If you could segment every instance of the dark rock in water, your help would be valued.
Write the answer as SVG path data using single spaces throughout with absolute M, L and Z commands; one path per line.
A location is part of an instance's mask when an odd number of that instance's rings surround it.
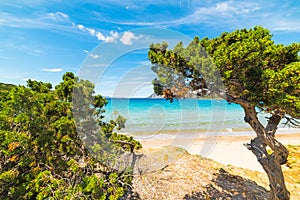
M 151 95 L 146 98 L 165 98 L 161 95 L 151 94 Z

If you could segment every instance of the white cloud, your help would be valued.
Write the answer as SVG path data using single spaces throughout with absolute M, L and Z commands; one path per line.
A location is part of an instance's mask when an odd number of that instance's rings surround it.
M 171 23 L 180 24 L 190 24 L 207 22 L 211 21 L 210 23 L 214 22 L 219 23 L 220 21 L 221 20 L 233 18 L 236 19 L 237 16 L 243 17 L 248 15 L 260 9 L 258 5 L 259 4 L 248 2 L 250 3 L 245 3 L 230 1 L 225 1 L 227 2 L 218 3 L 209 7 L 202 7 L 198 8 L 195 12 L 190 15 L 187 16 L 174 21 Z
M 88 64 L 87 67 L 105 67 L 109 64 L 105 63 L 97 63 L 93 64 Z
M 36 49 L 32 49 L 25 52 L 27 53 L 27 54 L 35 56 L 39 56 L 43 54 L 44 52 L 41 50 Z
M 87 28 L 86 30 L 90 33 L 91 36 L 94 36 L 96 32 L 95 30 L 91 28 Z
M 21 28 L 45 29 L 49 30 L 50 29 L 54 29 L 67 31 L 71 31 L 73 30 L 69 27 L 73 27 L 72 22 L 67 14 L 61 12 L 36 14 L 33 16 L 18 16 L 10 13 L 4 12 L 0 12 L 0 26 L 14 27 Z
M 69 16 L 66 14 L 61 12 L 58 12 L 54 13 L 47 13 L 47 15 L 46 15 L 48 18 L 53 20 L 57 22 L 65 22 L 63 21 L 68 22 L 71 20 L 69 20 Z
M 64 69 L 60 68 L 45 68 L 40 70 L 43 70 L 41 71 L 52 72 L 60 72 Z
M 105 40 L 105 39 L 104 35 L 100 32 L 97 32 L 96 35 L 97 39 L 100 40 Z
M 125 31 L 120 39 L 121 42 L 125 45 L 132 45 L 132 40 L 136 40 L 142 37 L 142 35 L 138 36 L 135 36 L 132 32 L 128 31 L 126 31 L 126 33 Z
M 102 41 L 109 42 L 114 42 L 118 37 L 118 33 L 111 31 L 109 35 L 105 36 L 100 32 L 92 28 L 86 27 L 82 24 L 78 24 L 74 23 L 66 13 L 61 12 L 57 12 L 43 13 L 35 16 L 27 17 L 21 17 L 14 15 L 10 13 L 0 11 L 0 26 L 16 27 L 21 28 L 25 28 L 48 29 L 62 29 L 65 31 L 74 31 L 73 27 L 76 28 L 83 32 L 88 32 L 92 36 L 97 37 L 97 39 Z
M 300 21 L 298 20 L 294 21 L 296 20 L 288 20 L 280 19 L 276 20 L 276 24 L 275 22 L 275 18 L 273 21 L 275 23 L 270 23 L 270 29 L 271 29 L 275 31 L 292 31 L 299 32 L 300 28 Z
M 249 17 L 252 21 L 255 17 L 261 19 L 261 15 L 266 12 L 259 12 L 259 10 L 268 9 L 267 5 L 257 1 L 251 2 L 230 0 L 222 2 L 218 3 L 206 4 L 191 9 L 191 13 L 185 16 L 174 19 L 174 18 L 169 20 L 163 21 L 151 20 L 153 21 L 147 21 L 141 20 L 143 21 L 127 22 L 120 22 L 110 21 L 113 23 L 124 25 L 147 26 L 169 27 L 176 26 L 194 24 L 211 24 L 218 25 L 226 23 L 238 22 L 243 23 L 249 23 Z
M 164 28 L 175 26 L 185 25 L 192 24 L 207 24 L 212 25 L 233 24 L 237 25 L 242 24 L 250 24 L 251 26 L 254 24 L 261 24 L 262 21 L 252 22 L 257 19 L 262 20 L 262 14 L 266 13 L 259 11 L 269 9 L 266 5 L 259 2 L 242 2 L 231 0 L 219 3 L 213 3 L 209 5 L 206 4 L 194 9 L 190 14 L 182 17 L 181 18 L 171 19 L 167 21 L 149 21 L 121 22 L 110 21 L 113 23 L 124 25 L 147 26 L 166 27 Z M 244 25 L 244 27 L 248 25 Z
M 89 53 L 89 51 L 87 50 L 83 50 L 84 53 Z
M 118 32 L 112 31 L 110 31 L 110 35 L 108 36 L 104 36 L 101 32 L 97 31 L 96 30 L 92 28 L 88 28 L 83 25 L 79 24 L 78 26 L 77 24 L 77 28 L 80 30 L 84 32 L 88 32 L 91 36 L 97 37 L 97 39 L 102 41 L 109 42 L 107 43 L 113 42 L 119 37 Z
M 77 24 L 78 29 L 84 31 L 85 31 L 85 27 L 83 25 L 79 24 L 78 26 Z
M 215 8 L 214 8 L 210 11 L 217 12 L 225 12 L 229 9 L 228 2 L 221 2 L 223 3 L 218 3 Z
M 110 36 L 105 37 L 104 41 L 107 42 L 113 42 L 119 37 L 118 32 L 110 31 Z
M 102 55 L 92 54 L 92 52 L 89 56 L 94 59 L 100 58 L 101 56 Z

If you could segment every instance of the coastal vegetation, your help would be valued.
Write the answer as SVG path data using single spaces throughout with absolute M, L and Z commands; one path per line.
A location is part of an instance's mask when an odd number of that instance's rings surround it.
M 287 45 L 275 44 L 269 30 L 258 26 L 251 29 L 237 30 L 231 33 L 223 33 L 220 37 L 212 39 L 195 37 L 186 48 L 181 41 L 171 50 L 167 43 L 151 44 L 148 56 L 153 65 L 152 70 L 158 75 L 153 81 L 154 92 L 158 97 L 163 96 L 172 102 L 175 98 L 199 97 L 222 98 L 231 103 L 239 104 L 243 109 L 245 114 L 244 121 L 250 125 L 256 135 L 246 146 L 257 158 L 267 175 L 233 166 L 226 166 L 200 156 L 192 156 L 183 149 L 168 146 L 159 151 L 155 147 L 143 150 L 141 143 L 131 136 L 114 132 L 125 128 L 126 118 L 115 112 L 111 120 L 107 121 L 104 116 L 105 106 L 109 103 L 103 96 L 95 94 L 93 82 L 80 79 L 70 72 L 64 74 L 60 83 L 53 88 L 51 84 L 29 79 L 26 86 L 0 83 L 0 199 L 132 199 L 218 199 L 258 199 L 285 200 L 296 197 L 300 193 L 299 162 L 299 146 L 284 146 L 274 137 L 280 122 L 288 126 L 299 127 L 300 111 L 300 62 L 299 58 L 300 44 Z M 257 116 L 258 112 L 265 112 L 268 119 L 265 125 Z M 158 163 L 161 167 L 151 170 L 151 166 Z M 269 185 L 270 191 L 266 189 Z
M 130 137 L 115 133 L 114 129 L 118 123 L 121 129 L 123 120 L 116 122 L 112 120 L 106 122 L 103 118 L 104 107 L 107 103 L 106 99 L 100 95 L 95 95 L 93 84 L 85 80 L 79 80 L 72 72 L 67 72 L 60 83 L 53 90 L 51 84 L 33 80 L 28 80 L 27 87 L 0 83 L 0 199 L 112 199 L 117 199 L 130 194 L 131 189 L 129 186 L 132 180 L 132 168 L 127 167 L 122 170 L 118 170 L 110 165 L 106 165 L 105 161 L 109 159 L 104 149 L 105 144 L 99 142 L 104 141 L 109 143 L 111 150 L 120 151 L 131 151 L 141 148 L 141 144 Z M 78 110 L 74 109 L 73 91 L 93 100 L 91 104 Z M 84 140 L 78 133 L 78 130 L 86 133 L 88 139 L 93 138 L 88 149 Z M 73 115 L 82 111 L 79 126 Z M 97 150 L 98 154 L 93 154 L 92 149 Z M 80 102 L 83 106 L 85 102 Z
M 249 124 L 256 134 L 255 138 L 245 145 L 256 156 L 269 178 L 270 189 L 269 200 L 290 200 L 290 194 L 286 187 L 281 165 L 288 163 L 288 151 L 286 147 L 276 140 L 275 135 L 279 123 L 283 121 L 290 126 L 299 127 L 300 109 L 300 63 L 298 54 L 300 50 L 300 44 L 296 43 L 289 45 L 275 44 L 269 30 L 262 27 L 257 26 L 251 29 L 242 29 L 229 33 L 225 32 L 218 37 L 213 39 L 196 37 L 185 48 L 181 41 L 172 50 L 168 49 L 168 44 L 164 42 L 160 44 L 151 44 L 148 53 L 148 57 L 153 64 L 152 69 L 158 76 L 153 83 L 162 87 L 164 97 L 172 102 L 174 98 L 184 98 L 192 95 L 203 96 L 215 94 L 229 102 L 239 104 L 243 109 L 245 114 L 244 121 Z M 269 114 L 267 124 L 263 124 L 257 117 L 258 110 Z

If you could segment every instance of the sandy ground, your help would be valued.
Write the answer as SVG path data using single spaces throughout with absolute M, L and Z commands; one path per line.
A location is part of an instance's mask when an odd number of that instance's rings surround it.
M 201 155 L 207 158 L 209 158 L 226 165 L 233 165 L 239 167 L 245 168 L 262 172 L 263 170 L 256 158 L 243 144 L 247 143 L 254 137 L 246 136 L 223 136 L 221 137 L 209 137 L 205 138 L 185 139 L 163 140 L 142 140 L 141 142 L 145 151 L 154 151 L 159 149 L 164 146 L 175 146 L 180 147 L 186 149 L 189 153 Z M 294 145 L 300 145 L 300 133 L 296 134 L 286 134 L 276 135 L 277 140 L 278 140 L 285 145 L 291 144 Z

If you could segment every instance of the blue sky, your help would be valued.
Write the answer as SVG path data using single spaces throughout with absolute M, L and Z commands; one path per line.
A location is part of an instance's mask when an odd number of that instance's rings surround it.
M 106 96 L 112 96 L 143 97 L 152 94 L 151 81 L 154 77 L 147 59 L 147 46 L 152 42 L 165 40 L 171 43 L 183 39 L 192 38 L 197 35 L 201 38 L 207 36 L 211 38 L 216 37 L 225 31 L 229 32 L 239 28 L 249 28 L 257 25 L 261 25 L 271 30 L 276 43 L 289 44 L 293 42 L 300 42 L 300 1 L 255 1 L 231 0 L 227 1 L 207 0 L 175 0 L 171 1 L 159 0 L 155 1 L 101 0 L 64 1 L 60 0 L 28 0 L 24 1 L 18 0 L 12 1 L 0 0 L 0 82 L 19 84 L 26 84 L 26 79 L 42 80 L 46 82 L 50 82 L 54 85 L 58 83 L 65 72 L 71 71 L 83 78 L 91 79 L 96 85 L 96 90 Z

